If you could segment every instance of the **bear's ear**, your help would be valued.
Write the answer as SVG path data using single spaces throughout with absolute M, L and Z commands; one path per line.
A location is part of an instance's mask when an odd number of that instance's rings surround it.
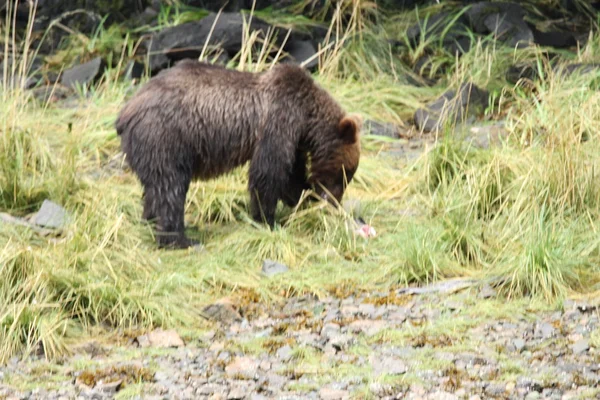
M 352 144 L 356 143 L 359 139 L 359 135 L 362 124 L 362 118 L 358 115 L 352 114 L 346 116 L 340 121 L 339 128 L 340 135 L 344 142 L 348 144 Z

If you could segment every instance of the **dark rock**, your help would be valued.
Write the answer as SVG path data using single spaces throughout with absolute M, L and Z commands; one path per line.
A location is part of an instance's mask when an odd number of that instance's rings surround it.
M 569 48 L 577 45 L 578 41 L 574 34 L 567 32 L 551 31 L 547 32 L 543 32 L 539 30 L 531 24 L 527 24 L 533 33 L 534 42 L 541 46 L 557 48 Z
M 424 54 L 415 61 L 413 68 L 413 71 L 424 80 L 426 85 L 432 86 L 435 82 L 435 80 L 439 78 L 439 74 L 442 74 L 446 72 L 446 65 L 438 65 L 437 69 L 435 73 L 432 72 L 432 66 L 437 62 L 430 54 Z
M 136 25 L 154 25 L 158 15 L 159 15 L 159 11 L 158 10 L 154 8 L 149 6 L 150 7 L 147 7 L 139 14 L 136 17 L 133 21 L 134 21 Z
M 37 101 L 41 103 L 55 103 L 66 99 L 73 94 L 72 90 L 61 85 L 46 85 L 44 86 L 38 87 L 31 90 L 32 97 Z
M 494 36 L 496 40 L 502 41 L 511 47 L 517 47 L 521 48 L 529 45 L 534 42 L 533 33 L 527 24 L 522 20 L 510 19 L 510 14 L 493 14 L 485 18 L 484 22 L 486 26 Z
M 205 317 L 211 320 L 219 322 L 226 324 L 230 324 L 234 322 L 240 322 L 242 318 L 238 311 L 234 307 L 230 300 L 225 298 L 218 301 L 205 307 L 202 311 Z
M 241 50 L 244 27 L 244 20 L 248 20 L 248 17 L 244 17 L 239 13 L 222 13 L 217 18 L 217 14 L 212 13 L 201 20 L 182 24 L 165 29 L 154 35 L 151 40 L 149 48 L 150 59 L 149 63 L 150 71 L 154 74 L 180 60 L 188 58 L 198 58 L 202 53 L 204 46 L 217 46 L 223 49 L 230 58 Z M 272 26 L 257 17 L 253 16 L 249 28 L 249 32 L 262 31 L 260 37 L 264 39 L 267 32 Z M 276 30 L 276 44 L 280 46 L 285 36 Z
M 486 20 L 487 17 L 497 15 L 508 15 L 510 20 L 522 20 L 526 13 L 525 9 L 520 5 L 516 3 L 506 2 L 494 2 L 482 1 L 469 6 L 465 14 L 471 26 L 476 33 L 487 34 L 493 32 L 487 25 Z
M 569 76 L 573 74 L 587 74 L 596 73 L 600 72 L 600 63 L 574 63 L 576 64 L 571 64 L 564 66 L 554 66 L 553 71 L 556 73 L 562 74 L 564 76 Z
M 533 81 L 537 80 L 539 78 L 539 74 L 538 69 L 534 65 L 526 64 L 517 64 L 509 67 L 507 71 L 506 76 L 507 81 L 515 85 L 519 80 L 524 80 L 522 79 Z
M 285 273 L 289 271 L 289 268 L 285 265 L 268 259 L 263 261 L 262 268 L 262 272 L 265 276 L 270 277 L 280 274 Z
M 365 128 L 368 134 L 372 135 L 388 137 L 393 138 L 399 138 L 400 134 L 400 131 L 396 125 L 389 123 L 383 123 L 371 120 L 367 120 L 365 123 Z
M 527 46 L 534 41 L 534 36 L 532 31 L 524 20 L 526 13 L 523 7 L 516 3 L 504 2 L 479 2 L 470 7 L 466 12 L 466 16 L 475 32 L 483 34 L 493 34 L 495 39 L 499 40 L 512 47 L 518 46 L 519 47 Z
M 140 79 L 144 75 L 146 67 L 145 64 L 134 60 L 130 60 L 125 69 L 125 77 L 127 80 Z
M 103 74 L 105 66 L 105 62 L 99 57 L 83 64 L 78 65 L 63 72 L 61 79 L 61 84 L 67 87 L 74 88 L 80 85 L 87 85 L 95 82 Z
M 446 123 L 461 123 L 468 115 L 476 115 L 482 113 L 488 105 L 488 91 L 479 88 L 471 83 L 463 83 L 457 92 L 453 90 L 449 90 L 436 100 L 425 108 L 419 109 L 415 113 L 414 118 L 417 128 L 426 132 L 437 131 L 443 128 Z
M 182 0 L 181 3 L 190 6 L 204 9 L 209 11 L 216 12 L 222 9 L 225 12 L 233 12 L 243 10 L 243 9 L 248 10 L 252 9 L 253 4 L 253 0 L 231 0 L 226 2 L 219 0 Z M 261 10 L 278 2 L 273 0 L 257 0 L 254 6 L 254 10 Z
M 415 6 L 428 4 L 432 1 L 428 0 L 378 0 L 378 5 L 383 8 L 394 9 L 405 9 L 414 8 Z
M 287 52 L 291 58 L 286 58 L 281 61 L 286 62 L 293 62 L 299 64 L 301 64 L 310 59 L 310 60 L 303 66 L 309 70 L 314 71 L 318 65 L 318 57 L 315 56 L 317 53 L 316 49 L 312 41 L 308 40 L 293 40 L 287 42 L 285 46 Z
M 506 74 L 506 79 L 511 83 L 516 84 L 519 80 L 524 79 L 532 81 L 537 81 L 544 75 L 548 73 L 548 71 L 540 70 L 536 64 L 519 64 L 510 66 Z M 575 74 L 591 74 L 600 72 L 600 63 L 577 63 L 564 65 L 553 62 L 552 69 L 552 73 L 565 78 Z

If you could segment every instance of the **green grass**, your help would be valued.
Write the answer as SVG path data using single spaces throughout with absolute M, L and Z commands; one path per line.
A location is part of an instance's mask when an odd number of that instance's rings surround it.
M 514 62 L 542 60 L 541 50 L 512 50 L 480 41 L 459 61 L 442 54 L 433 60 L 449 64 L 434 87 L 417 87 L 408 83 L 409 68 L 402 60 L 415 60 L 422 48 L 395 55 L 384 38 L 399 38 L 401 32 L 390 28 L 396 20 L 404 30 L 416 15 L 405 13 L 386 20 L 377 28 L 352 13 L 347 31 L 339 32 L 343 45 L 323 50 L 317 79 L 348 110 L 368 118 L 397 123 L 408 120 L 416 109 L 467 78 L 491 90 L 492 105 L 487 111 L 488 120 L 505 119 L 509 136 L 503 146 L 485 150 L 475 149 L 461 140 L 461 130 L 450 125 L 434 150 L 408 165 L 385 156 L 386 141 L 373 137 L 362 137 L 364 151 L 359 170 L 346 195 L 361 202 L 363 218 L 375 227 L 379 236 L 368 241 L 354 235 L 347 225 L 349 215 L 321 204 L 296 210 L 278 209 L 279 228 L 272 232 L 249 221 L 245 166 L 217 180 L 192 184 L 185 212 L 190 234 L 204 242 L 202 251 L 158 251 L 151 227 L 141 222 L 141 187 L 130 171 L 119 169 L 119 141 L 112 125 L 121 105 L 134 88 L 116 78 L 135 42 L 117 28 L 105 28 L 90 38 L 73 37 L 60 54 L 60 62 L 109 53 L 112 67 L 97 88 L 82 88 L 77 107 L 69 108 L 33 102 L 27 93 L 11 89 L 4 77 L 0 106 L 0 211 L 21 217 L 36 211 L 46 197 L 63 205 L 73 217 L 59 236 L 45 236 L 20 226 L 0 224 L 0 362 L 41 347 L 50 358 L 66 353 L 71 342 L 101 327 L 108 330 L 175 326 L 189 330 L 204 326 L 198 309 L 222 296 L 252 293 L 264 301 L 302 293 L 326 294 L 342 287 L 348 292 L 379 290 L 459 276 L 495 278 L 501 292 L 517 302 L 532 299 L 550 304 L 572 293 L 584 294 L 599 289 L 600 243 L 597 224 L 600 189 L 596 175 L 600 161 L 597 128 L 600 124 L 600 95 L 593 89 L 597 78 L 593 74 L 563 78 L 549 72 L 536 84 L 509 86 L 504 77 L 506 67 Z M 259 273 L 265 257 L 286 263 L 291 269 L 287 275 L 266 279 Z M 258 57 L 258 64 L 250 62 L 251 42 L 237 61 L 241 69 L 268 69 L 269 59 Z M 578 61 L 596 61 L 599 35 L 572 58 Z M 190 11 L 184 15 L 164 9 L 164 25 L 179 23 L 198 17 Z M 387 330 L 379 335 L 381 340 L 409 340 Z M 11 38 L 6 29 L 1 32 L 5 42 Z M 291 16 L 286 22 L 304 23 Z M 15 46 L 26 53 L 28 46 Z

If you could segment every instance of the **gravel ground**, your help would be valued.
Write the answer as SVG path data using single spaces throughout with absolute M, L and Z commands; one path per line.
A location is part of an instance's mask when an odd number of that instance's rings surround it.
M 406 290 L 344 298 L 295 298 L 269 308 L 253 303 L 238 307 L 224 300 L 205 309 L 205 314 L 221 321 L 212 323 L 209 330 L 180 335 L 172 330 L 152 332 L 118 345 L 92 341 L 75 349 L 75 353 L 60 362 L 49 363 L 42 359 L 14 360 L 0 370 L 0 398 L 39 399 L 95 399 L 116 398 L 177 399 L 326 399 L 367 398 L 448 399 L 559 399 L 600 398 L 599 308 L 588 302 L 566 300 L 562 308 L 531 308 L 529 303 L 503 300 L 488 286 L 467 288 L 441 285 L 411 292 Z

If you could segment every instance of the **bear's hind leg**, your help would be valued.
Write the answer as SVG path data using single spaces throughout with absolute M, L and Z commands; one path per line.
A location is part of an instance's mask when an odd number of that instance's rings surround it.
M 146 189 L 144 189 L 143 198 L 143 208 L 142 219 L 150 222 L 155 220 L 158 216 L 154 193 L 149 194 L 149 191 Z
M 198 244 L 198 242 L 187 238 L 184 232 L 184 210 L 186 197 L 190 182 L 190 178 L 179 176 L 169 179 L 163 179 L 147 189 L 147 199 L 144 204 L 149 204 L 148 213 L 151 215 L 154 211 L 157 217 L 156 232 L 156 240 L 160 248 L 187 248 Z

